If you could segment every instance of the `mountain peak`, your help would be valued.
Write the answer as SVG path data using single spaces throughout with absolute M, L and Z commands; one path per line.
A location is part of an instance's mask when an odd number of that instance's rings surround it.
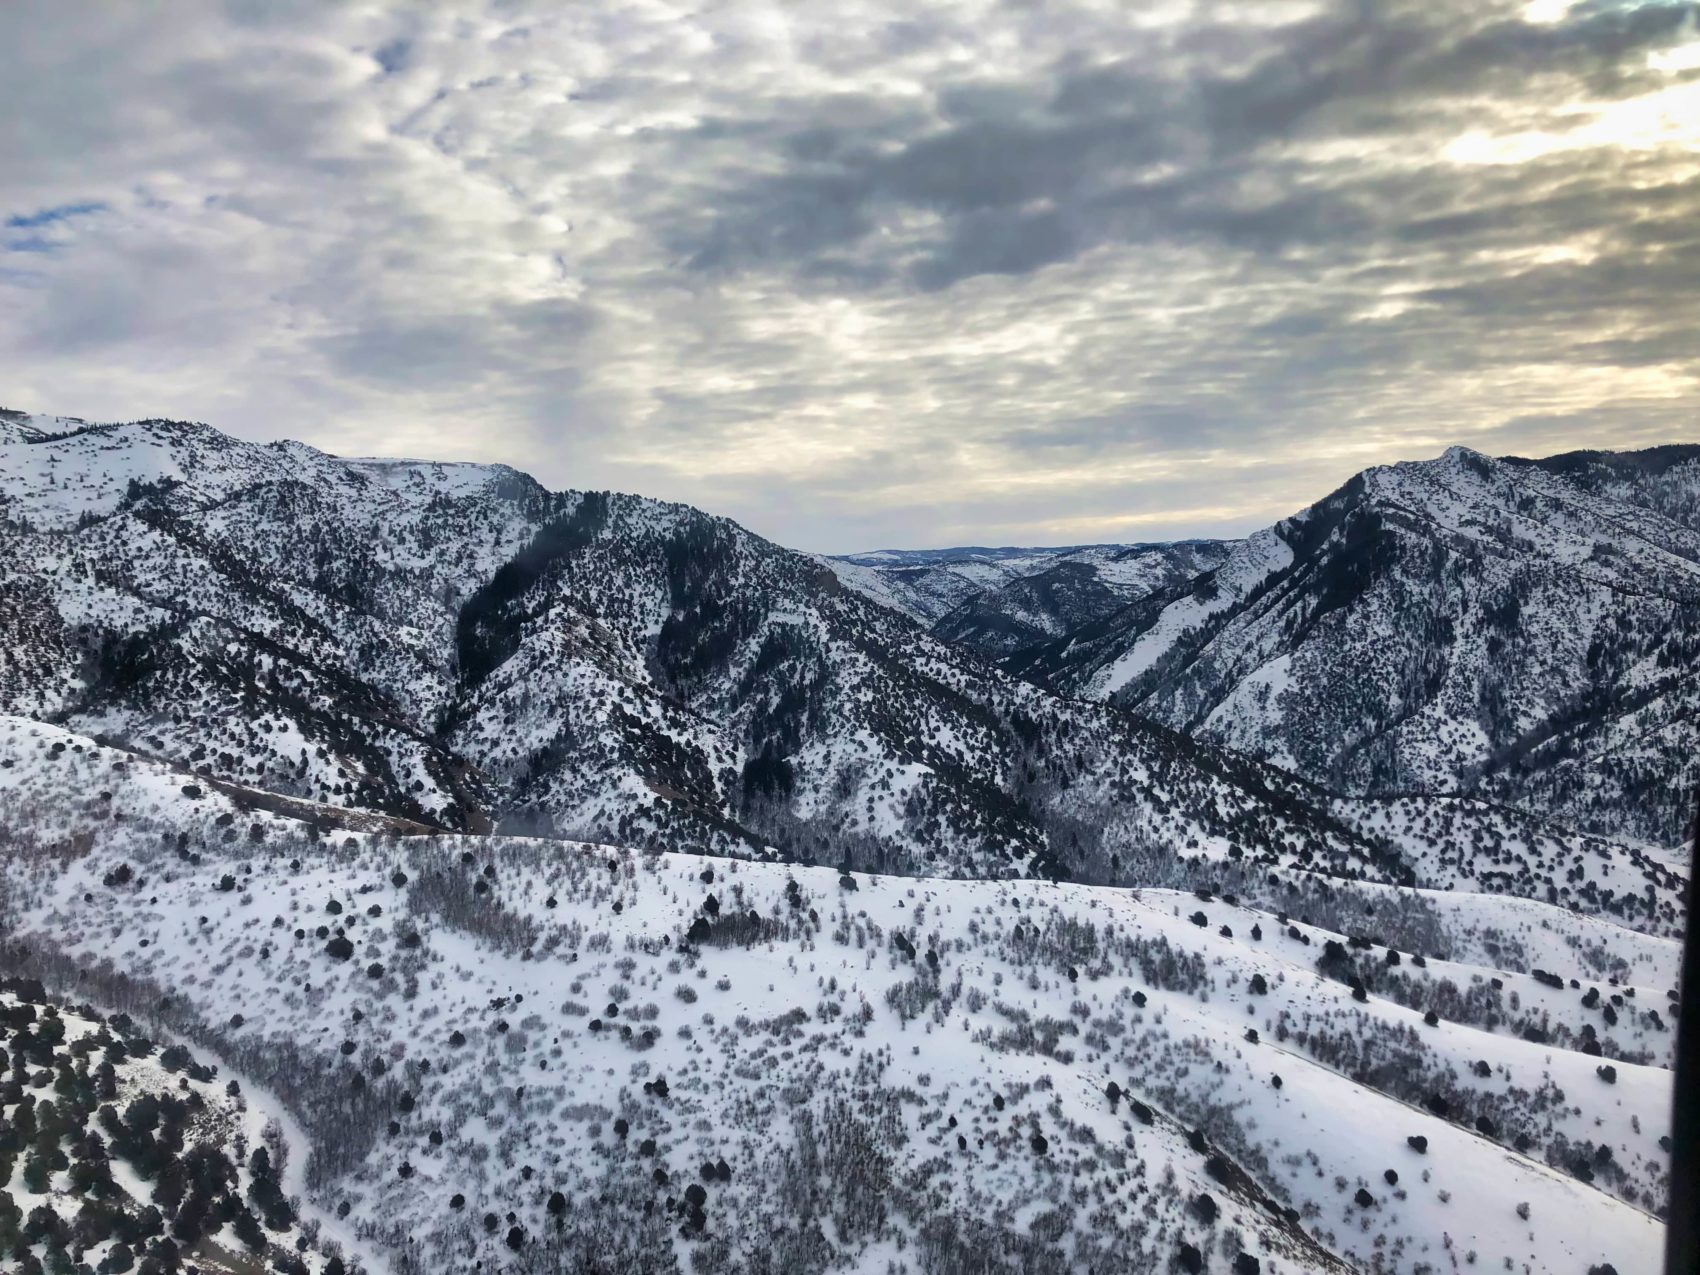
M 1493 461 L 1492 457 L 1487 454 L 1465 445 L 1455 444 L 1446 448 L 1441 459 L 1455 463 Z

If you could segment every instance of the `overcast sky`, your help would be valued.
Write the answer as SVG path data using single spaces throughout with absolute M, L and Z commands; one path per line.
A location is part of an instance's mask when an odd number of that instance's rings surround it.
M 768 5 L 660 0 L 350 4 L 6 1 L 0 22 L 0 405 L 100 419 L 192 417 L 255 440 L 292 436 L 334 452 L 508 461 L 556 487 L 609 487 L 693 502 L 801 549 L 1137 540 L 1245 531 L 1292 512 L 1366 465 L 1433 455 L 1454 442 L 1518 455 L 1700 438 L 1700 30 L 1696 5 L 1438 0 L 1252 4 L 1061 0 L 940 5 L 901 0 Z

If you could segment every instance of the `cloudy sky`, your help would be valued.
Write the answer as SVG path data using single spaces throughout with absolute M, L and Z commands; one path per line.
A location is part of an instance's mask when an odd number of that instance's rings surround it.
M 0 405 L 96 418 L 193 417 L 256 440 L 293 436 L 332 451 L 508 461 L 554 486 L 609 487 L 691 501 L 799 548 L 1136 540 L 1245 531 L 1305 504 L 1365 465 L 1432 455 L 1453 443 L 1517 454 L 1700 438 L 1700 8 L 1693 4 L 1467 0 L 1155 0 L 844 0 L 779 5 L 650 0 L 348 4 L 8 1 L 0 10 Z

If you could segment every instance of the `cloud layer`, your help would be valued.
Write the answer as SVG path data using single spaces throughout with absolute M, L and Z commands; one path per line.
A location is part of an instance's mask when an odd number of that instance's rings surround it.
M 1121 4 L 1084 0 L 956 4 L 460 3 L 306 7 L 260 0 L 87 9 L 26 0 L 0 7 L 0 339 L 1 403 L 98 417 L 193 416 L 253 438 L 297 437 L 334 451 L 506 460 L 557 486 L 610 486 L 695 502 L 797 547 L 1140 539 L 1243 531 L 1291 511 L 1366 464 L 1430 455 L 1452 442 L 1522 454 L 1700 438 L 1700 6 L 1467 0 Z

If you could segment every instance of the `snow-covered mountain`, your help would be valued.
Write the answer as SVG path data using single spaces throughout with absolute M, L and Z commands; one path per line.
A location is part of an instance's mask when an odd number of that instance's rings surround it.
M 1127 706 L 1197 737 L 1247 750 L 1344 792 L 1457 791 L 1511 802 L 1582 827 L 1674 846 L 1691 816 L 1700 756 L 1700 447 L 1673 446 L 1632 453 L 1577 453 L 1541 460 L 1495 459 L 1458 447 L 1436 460 L 1368 470 L 1310 509 L 1240 543 L 1222 565 L 1042 645 L 1015 652 L 1005 666 L 1059 690 Z
M 1431 854 L 1424 825 L 1464 820 L 1475 844 L 1528 846 L 1530 857 L 1504 888 L 1540 898 L 1580 899 L 1573 862 L 1593 852 L 1586 838 L 1542 834 L 1479 802 L 1436 808 L 1337 798 L 1274 767 L 1187 738 L 1111 705 L 1070 699 L 1001 672 L 850 588 L 822 564 L 685 506 L 608 493 L 552 493 L 505 467 L 335 458 L 296 443 L 249 445 L 201 425 L 152 420 L 99 426 L 17 421 L 0 457 L 0 711 L 41 718 L 229 785 L 452 831 L 511 831 L 979 878 L 1034 874 L 1151 885 L 1153 864 L 1240 859 L 1441 887 L 1477 880 L 1483 861 Z M 1675 881 L 1661 860 L 1621 846 L 1608 856 L 1623 868 L 1589 873 L 1590 907 L 1661 932 L 1674 924 L 1668 893 L 1641 894 L 1641 873 Z
M 1043 549 L 969 547 L 926 551 L 887 551 L 825 559 L 844 584 L 931 627 L 936 635 L 998 658 L 1061 635 L 1122 608 L 1132 602 L 1221 564 L 1233 547 L 1231 542 L 1191 540 L 1168 543 L 1081 546 Z
M 292 442 L 259 447 L 180 421 L 98 424 L 0 415 L 0 975 L 0 1253 L 111 1266 L 190 1254 L 203 1269 L 314 1271 L 969 1272 L 1176 1270 L 1238 1275 L 1494 1267 L 1558 1272 L 1650 1270 L 1662 1242 L 1682 854 L 1580 833 L 1481 796 L 1343 795 L 1238 750 L 1010 674 L 853 574 L 884 569 L 798 555 L 691 508 L 606 492 L 553 492 L 504 467 L 338 458 Z M 1121 550 L 1078 550 L 985 592 L 986 614 L 1015 615 L 1003 592 L 1078 567 L 1169 607 L 1280 553 L 1266 536 L 1144 566 Z M 1682 526 L 1684 483 L 1641 479 L 1645 526 Z M 130 1103 L 180 1071 L 200 1115 Z M 1588 500 L 1622 502 L 1609 473 L 1564 475 Z M 84 1220 L 103 1162 L 114 1184 L 104 1230 Z M 203 1190 L 174 1193 L 146 1173 L 174 1158 Z M 104 1055 L 126 1104 L 101 1103 Z M 29 1122 L 52 1133 L 15 1146 L 6 1130 Z
M 1148 846 L 1174 843 L 1221 855 L 1230 844 L 1304 845 L 1324 859 L 1369 863 L 1377 853 L 1279 774 L 1207 752 L 1108 707 L 1073 704 L 988 669 L 850 589 L 819 564 L 689 508 L 608 493 L 552 493 L 503 468 L 339 460 L 295 444 L 254 447 L 195 425 L 149 421 L 22 436 L 0 450 L 0 491 L 6 513 L 0 708 L 53 720 L 224 781 L 454 829 L 525 828 L 638 844 L 656 839 L 751 854 L 775 845 L 795 857 L 982 876 L 1043 870 L 1103 876 Z

